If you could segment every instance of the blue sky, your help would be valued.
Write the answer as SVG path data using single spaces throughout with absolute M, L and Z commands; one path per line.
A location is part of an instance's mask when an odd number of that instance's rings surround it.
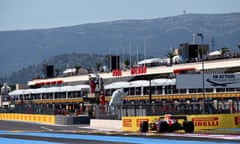
M 28 29 L 45 28 L 65 26 L 75 25 L 80 24 L 100 22 L 117 20 L 124 19 L 149 19 L 153 18 L 173 16 L 183 14 L 184 9 L 188 13 L 221 13 L 240 12 L 240 0 L 0 0 L 0 31 L 11 30 L 19 30 Z

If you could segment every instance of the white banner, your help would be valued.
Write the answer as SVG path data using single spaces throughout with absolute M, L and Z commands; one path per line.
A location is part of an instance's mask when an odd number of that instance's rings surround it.
M 240 88 L 240 74 L 204 74 L 204 87 L 207 88 Z M 176 77 L 176 85 L 177 89 L 194 88 L 203 88 L 203 75 L 201 74 L 177 74 Z

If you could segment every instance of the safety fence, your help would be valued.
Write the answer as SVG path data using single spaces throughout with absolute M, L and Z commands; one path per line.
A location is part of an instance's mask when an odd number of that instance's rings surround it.
M 62 103 L 60 107 L 53 104 L 29 104 L 17 105 L 13 108 L 3 109 L 0 110 L 0 113 L 11 113 L 32 114 L 56 115 L 67 115 L 72 116 L 87 115 L 91 118 L 104 119 L 120 119 L 124 116 L 148 116 L 168 114 L 221 114 L 240 113 L 240 101 L 231 102 L 231 101 L 222 102 L 220 101 L 216 102 L 212 101 L 205 101 L 205 104 L 203 101 L 197 102 L 191 101 L 193 102 L 187 101 L 183 102 L 177 101 L 163 101 L 163 102 L 148 104 L 144 103 L 134 104 L 126 103 L 128 104 L 121 104 L 115 105 L 111 107 L 106 103 L 105 105 L 97 105 L 95 104 L 85 105 L 82 107 L 77 106 L 70 109 L 68 105 Z
M 194 114 L 224 114 L 239 113 L 240 109 L 239 104 L 236 104 L 228 103 L 224 105 L 221 103 L 216 103 L 211 101 L 207 101 L 206 103 L 200 102 L 196 102 L 188 103 L 182 102 L 175 103 L 173 102 L 169 103 L 165 103 L 143 104 L 132 104 L 116 105 L 113 107 L 109 107 L 108 105 L 102 106 L 96 105 L 93 109 L 93 117 L 100 119 L 120 119 L 124 116 L 151 116 L 169 114 L 187 114 L 185 115 Z

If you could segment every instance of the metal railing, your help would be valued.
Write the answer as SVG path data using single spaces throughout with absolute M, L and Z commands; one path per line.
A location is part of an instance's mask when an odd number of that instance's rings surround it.
M 203 114 L 203 110 L 205 110 L 204 114 L 213 114 L 234 113 L 239 113 L 240 111 L 240 102 L 233 104 L 227 104 L 217 103 L 217 104 L 211 101 L 207 101 L 204 105 L 203 102 L 185 103 L 181 103 L 173 104 L 175 103 L 170 103 L 158 104 L 160 103 L 152 104 L 133 104 L 115 105 L 114 109 L 112 109 L 108 106 L 106 105 L 103 107 L 95 106 L 94 116 L 92 117 L 99 119 L 121 119 L 123 115 L 124 116 L 152 116 L 156 115 L 173 114 L 177 115 L 194 114 Z
M 158 103 L 146 104 L 141 103 L 137 104 L 120 104 L 110 108 L 108 104 L 102 106 L 94 104 L 86 106 L 79 112 L 79 108 L 69 110 L 64 107 L 58 108 L 53 105 L 47 104 L 27 104 L 17 105 L 13 108 L 4 109 L 0 109 L 0 113 L 15 113 L 38 114 L 61 115 L 70 115 L 74 116 L 79 115 L 83 115 L 81 114 L 87 115 L 91 118 L 104 119 L 120 119 L 124 116 L 149 116 L 153 115 L 176 114 L 180 115 L 183 114 L 203 114 L 203 106 L 205 110 L 205 114 L 236 113 L 240 113 L 240 100 L 236 99 L 231 101 L 219 101 L 207 100 L 204 105 L 203 101 L 184 101 L 186 102 L 181 101 L 175 102 L 177 101 L 163 101 Z

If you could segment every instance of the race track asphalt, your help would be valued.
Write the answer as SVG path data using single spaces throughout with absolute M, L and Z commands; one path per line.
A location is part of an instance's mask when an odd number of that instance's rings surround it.
M 218 136 L 224 137 L 223 133 L 219 134 L 214 134 L 215 137 L 210 138 L 206 135 L 202 135 L 192 134 L 196 137 L 192 137 L 188 135 L 174 134 L 166 134 L 144 133 L 129 133 L 117 131 L 111 130 L 113 131 L 98 129 L 93 129 L 89 128 L 89 125 L 46 125 L 34 123 L 30 123 L 13 121 L 0 121 L 0 141 L 15 140 L 16 143 L 20 143 L 20 141 L 26 144 L 28 142 L 32 144 L 42 143 L 65 143 L 74 144 L 78 143 L 91 144 L 112 144 L 143 143 L 152 143 L 161 141 L 170 144 L 171 142 L 175 143 L 177 141 L 178 143 L 182 142 L 185 144 L 192 142 L 199 143 L 203 142 L 204 143 L 240 143 L 240 138 L 238 139 L 231 138 L 232 137 L 240 137 L 240 135 L 240 133 L 237 132 L 228 139 L 219 138 Z M 144 140 L 148 140 L 148 142 L 144 142 Z M 10 143 L 14 143 L 14 141 L 10 141 Z

